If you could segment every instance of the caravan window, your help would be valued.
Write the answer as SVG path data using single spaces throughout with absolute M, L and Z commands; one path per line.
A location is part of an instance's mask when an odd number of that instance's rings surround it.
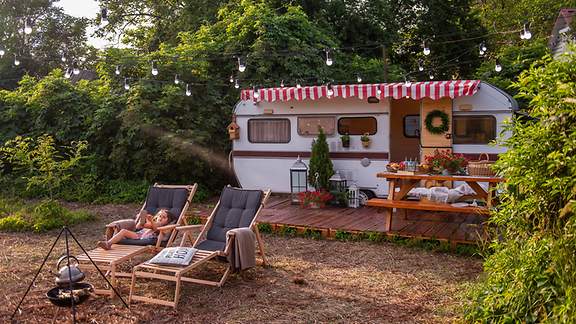
M 331 116 L 326 117 L 323 116 L 319 117 L 298 117 L 298 134 L 303 136 L 312 135 L 319 135 L 319 127 L 321 127 L 326 135 L 333 135 L 335 132 L 335 117 Z
M 338 130 L 339 134 L 360 135 L 367 133 L 370 135 L 376 134 L 377 130 L 377 122 L 376 118 L 372 117 L 343 117 L 338 120 Z
M 404 137 L 411 138 L 418 138 L 420 133 L 420 115 L 406 115 L 403 120 L 404 128 L 403 126 Z
M 251 143 L 289 143 L 291 138 L 290 125 L 290 119 L 248 119 L 248 138 Z
M 453 116 L 453 144 L 487 144 L 496 138 L 496 119 L 492 116 Z

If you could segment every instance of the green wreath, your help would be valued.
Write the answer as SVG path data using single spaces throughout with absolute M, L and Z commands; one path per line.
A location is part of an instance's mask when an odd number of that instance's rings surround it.
M 447 132 L 449 129 L 449 118 L 447 114 L 443 111 L 439 110 L 433 110 L 426 115 L 425 122 L 426 129 L 433 134 L 441 134 Z M 432 123 L 435 118 L 441 118 L 442 123 L 438 126 L 434 126 Z

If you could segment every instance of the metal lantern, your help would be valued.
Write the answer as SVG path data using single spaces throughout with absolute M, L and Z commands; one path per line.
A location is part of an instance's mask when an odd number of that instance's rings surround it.
M 308 183 L 307 179 L 308 173 L 308 167 L 301 159 L 299 155 L 298 158 L 290 169 L 290 182 L 291 196 L 291 200 L 293 204 L 298 204 L 299 202 L 298 194 L 301 192 L 305 192 L 308 191 Z
M 346 192 L 347 188 L 347 182 L 345 178 L 340 175 L 339 171 L 336 171 L 333 176 L 329 179 L 330 187 L 331 191 L 340 192 Z
M 348 193 L 347 198 L 348 196 L 348 207 L 353 208 L 359 208 L 360 206 L 360 192 L 358 187 L 353 183 L 348 189 Z

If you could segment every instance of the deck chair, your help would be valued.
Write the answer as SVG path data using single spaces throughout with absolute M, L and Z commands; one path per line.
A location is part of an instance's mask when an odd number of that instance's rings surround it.
M 97 248 L 87 252 L 88 255 L 84 254 L 77 256 L 79 263 L 90 265 L 92 264 L 88 257 L 92 258 L 101 270 L 105 270 L 110 277 L 110 282 L 114 287 L 118 277 L 131 277 L 131 273 L 118 272 L 117 267 L 121 264 L 129 261 L 133 258 L 143 254 L 156 252 L 160 250 L 165 246 L 171 245 L 177 234 L 176 227 L 186 225 L 186 213 L 191 203 L 198 186 L 197 184 L 189 185 L 168 185 L 154 184 L 149 190 L 141 211 L 145 211 L 150 214 L 155 214 L 158 209 L 168 209 L 172 217 L 169 224 L 158 228 L 159 234 L 157 238 L 142 240 L 124 239 L 117 244 L 113 244 L 110 250 L 105 250 L 101 248 Z M 94 291 L 98 294 L 104 294 L 113 296 L 113 290 L 111 288 L 103 290 L 99 289 Z M 112 234 L 111 231 L 115 226 L 107 226 L 106 233 L 107 237 Z M 127 223 L 131 222 L 135 224 L 138 220 L 135 219 L 131 220 L 121 220 Z
M 228 265 L 220 280 L 216 281 L 207 280 L 191 277 L 189 272 L 207 262 L 212 260 L 223 261 L 230 255 L 233 238 L 227 239 L 227 232 L 232 229 L 247 227 L 255 233 L 257 253 L 261 256 L 262 265 L 266 264 L 263 242 L 257 227 L 257 220 L 272 191 L 248 190 L 229 187 L 225 187 L 218 202 L 205 225 L 190 225 L 176 227 L 183 235 L 179 246 L 185 246 L 187 240 L 192 239 L 192 232 L 201 230 L 192 246 L 198 249 L 191 262 L 188 266 L 171 266 L 151 264 L 147 262 L 138 265 L 133 268 L 129 302 L 140 301 L 169 306 L 176 308 L 179 300 L 182 281 L 221 287 L 224 283 L 233 269 Z M 160 299 L 141 296 L 135 294 L 135 283 L 138 278 L 158 279 L 176 282 L 174 301 L 169 301 Z

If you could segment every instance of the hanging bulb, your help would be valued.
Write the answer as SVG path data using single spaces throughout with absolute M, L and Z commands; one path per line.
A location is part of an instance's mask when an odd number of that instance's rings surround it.
M 64 62 L 68 61 L 67 60 L 67 59 L 64 53 L 63 53 L 61 57 L 61 61 Z
M 120 75 L 121 71 L 120 70 L 120 66 L 118 65 L 116 65 L 115 72 L 116 75 Z
M 333 61 L 330 55 L 330 50 L 328 49 L 325 50 L 326 56 L 326 60 L 325 62 L 327 66 L 332 66 L 333 62 Z
M 479 55 L 482 56 L 484 55 L 487 49 L 484 42 L 482 42 L 479 46 Z
M 298 81 L 296 85 L 296 88 L 300 89 L 302 87 L 299 81 Z
M 186 84 L 186 93 L 185 91 L 186 96 L 191 96 L 191 92 L 190 85 L 188 84 Z
M 174 83 L 174 84 L 178 85 L 180 82 L 179 77 L 178 79 L 178 74 L 175 74 Z
M 379 86 L 376 91 L 377 97 L 379 97 L 380 96 L 382 92 Z
M 68 79 L 71 77 L 70 69 L 67 68 L 64 75 L 65 78 Z
M 496 72 L 498 72 L 502 71 L 502 67 L 499 61 L 499 59 L 496 59 L 495 66 L 495 68 L 494 68 Z
M 4 56 L 5 54 L 5 50 L 2 48 L 0 48 L 0 58 Z
M 253 87 L 253 95 L 254 99 L 258 99 L 260 97 L 259 90 L 257 87 Z
M 422 63 L 422 60 L 419 60 L 418 63 L 418 69 L 420 72 L 424 71 L 424 67 Z
M 283 88 L 285 87 L 284 80 L 281 80 L 280 87 Z
M 130 89 L 130 85 L 127 78 L 125 78 L 124 87 L 125 90 L 129 90 Z
M 105 7 L 101 9 L 101 21 L 100 19 L 101 24 L 106 24 L 110 21 L 108 21 L 108 17 L 107 8 Z
M 430 72 L 429 75 L 429 79 L 432 80 L 434 79 L 434 76 L 432 72 Z
M 73 64 L 73 73 L 74 75 L 78 75 L 80 74 L 80 70 L 77 63 L 75 61 Z
M 360 74 L 358 74 L 357 77 L 357 82 L 360 83 L 362 82 L 362 78 Z
M 234 82 L 234 76 L 232 75 L 230 75 L 229 82 L 232 83 Z
M 427 44 L 425 40 L 423 43 L 423 54 L 427 56 L 428 55 L 431 53 L 430 49 Z
M 31 23 L 29 19 L 26 19 L 24 22 L 24 33 L 28 35 L 32 33 L 33 30 L 32 29 Z
M 245 62 L 240 58 L 242 57 L 239 57 L 237 58 L 238 62 L 238 68 L 239 72 L 244 72 L 246 70 L 246 66 Z
M 327 95 L 328 97 L 332 97 L 334 93 L 333 88 L 331 83 L 328 83 L 327 86 Z
M 159 72 L 157 66 L 156 62 L 154 60 L 152 63 L 152 67 L 151 71 L 152 75 L 157 76 Z
M 411 82 L 408 78 L 405 78 L 405 81 L 404 86 L 407 87 L 411 87 L 412 83 Z
M 14 55 L 14 64 L 15 66 L 19 66 L 21 62 L 20 61 L 17 57 L 18 56 Z
M 528 28 L 528 23 L 526 23 L 524 24 L 523 33 L 523 39 L 529 40 L 530 38 L 531 40 L 532 35 Z M 521 37 L 522 39 L 522 34 Z
M 240 87 L 238 79 L 237 80 L 236 78 L 235 83 L 234 85 L 235 89 L 239 89 Z

